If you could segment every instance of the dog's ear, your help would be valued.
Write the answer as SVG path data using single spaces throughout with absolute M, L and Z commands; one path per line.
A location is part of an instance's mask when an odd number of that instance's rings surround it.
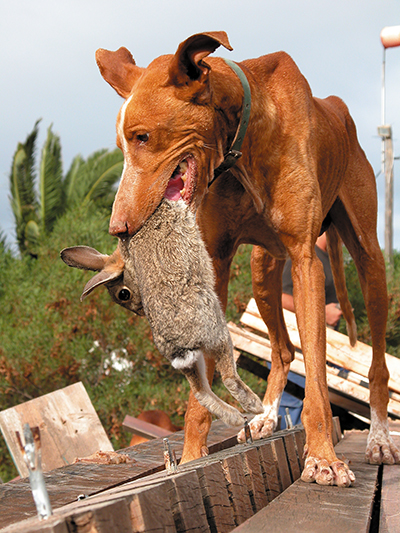
M 121 96 L 126 99 L 129 95 L 133 86 L 140 75 L 143 69 L 139 67 L 137 67 L 131 53 L 126 48 L 122 47 L 114 52 L 102 49 L 98 49 L 96 52 L 96 61 L 102 76 L 116 91 Z
M 188 88 L 192 94 L 192 98 L 205 100 L 209 93 L 209 76 L 210 66 L 203 59 L 216 50 L 221 45 L 230 50 L 232 49 L 226 33 L 222 31 L 196 34 L 190 37 L 180 44 L 171 62 L 169 69 L 169 82 L 178 87 Z

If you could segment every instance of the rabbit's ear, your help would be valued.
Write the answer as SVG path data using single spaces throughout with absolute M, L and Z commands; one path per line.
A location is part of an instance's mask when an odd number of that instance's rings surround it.
M 69 266 L 81 269 L 96 271 L 100 271 L 104 268 L 109 257 L 108 255 L 102 254 L 93 248 L 86 246 L 76 246 L 63 249 L 60 254 L 63 261 Z
M 95 289 L 99 286 L 109 283 L 116 280 L 121 277 L 122 279 L 123 270 L 116 268 L 112 270 L 102 270 L 90 279 L 88 283 L 85 286 L 82 294 L 80 298 L 81 302 L 87 296 Z

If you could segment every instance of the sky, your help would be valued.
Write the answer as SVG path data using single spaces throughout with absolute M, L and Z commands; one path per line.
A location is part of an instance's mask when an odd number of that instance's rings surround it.
M 15 241 L 13 216 L 9 204 L 9 174 L 13 155 L 18 142 L 23 142 L 37 120 L 41 118 L 38 151 L 39 157 L 49 125 L 61 137 L 64 171 L 68 170 L 73 157 L 79 153 L 85 158 L 99 148 L 115 148 L 115 122 L 117 113 L 123 101 L 100 76 L 94 57 L 97 48 L 115 50 L 124 45 L 130 50 L 139 66 L 146 67 L 156 56 L 175 52 L 180 42 L 196 32 L 226 30 L 234 50 L 218 49 L 215 54 L 237 61 L 283 50 L 291 55 L 309 82 L 314 95 L 320 97 L 336 94 L 346 102 L 355 121 L 360 142 L 375 171 L 379 198 L 378 235 L 382 249 L 384 245 L 384 180 L 381 171 L 381 142 L 376 132 L 381 122 L 381 81 L 383 50 L 379 34 L 384 27 L 400 25 L 400 0 L 201 0 L 67 0 L 0 0 L 0 228 L 11 245 Z M 400 47 L 386 50 L 386 122 L 392 125 L 395 156 L 400 156 Z M 394 161 L 394 248 L 400 251 L 400 161 Z

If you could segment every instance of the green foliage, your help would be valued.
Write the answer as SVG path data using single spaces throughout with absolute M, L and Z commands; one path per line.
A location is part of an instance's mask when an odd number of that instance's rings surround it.
M 79 300 L 82 290 L 92 273 L 67 267 L 59 257 L 59 251 L 65 247 L 80 244 L 91 245 L 103 253 L 112 253 L 118 241 L 107 234 L 109 209 L 102 209 L 91 196 L 91 201 L 78 202 L 55 220 L 53 229 L 45 239 L 40 238 L 36 243 L 37 260 L 26 254 L 18 258 L 13 256 L 0 235 L 0 346 L 0 400 L 2 410 L 79 381 L 83 382 L 105 429 L 117 450 L 129 444 L 130 435 L 121 429 L 125 414 L 136 416 L 145 409 L 162 409 L 171 415 L 174 423 L 183 426 L 190 386 L 182 375 L 174 370 L 154 347 L 151 332 L 146 319 L 138 317 L 112 303 L 107 291 L 101 288 L 93 292 L 82 304 Z M 252 294 L 250 268 L 251 246 L 241 245 L 232 265 L 228 300 L 227 319 L 237 322 Z M 388 325 L 388 350 L 398 355 L 400 303 L 400 256 L 396 255 L 393 270 L 388 277 L 390 309 Z M 346 258 L 346 273 L 349 292 L 363 340 L 368 340 L 368 329 L 364 329 L 365 311 L 357 280 L 353 262 Z M 0 438 L 0 477 L 5 481 L 17 475 L 4 441 Z M 265 382 L 239 369 L 244 380 L 262 397 L 265 390 Z M 213 388 L 219 396 L 233 405 L 237 405 L 217 377 Z M 129 366 L 122 372 L 113 367 L 110 361 L 112 357 L 121 357 Z M 77 180 L 77 173 L 85 162 L 78 157 L 71 168 L 70 180 Z M 81 198 L 87 197 L 95 182 L 91 180 L 92 185 L 82 189 Z
M 37 207 L 36 196 L 34 186 L 35 181 L 34 164 L 35 152 L 39 121 L 37 121 L 32 132 L 28 136 L 25 143 L 19 143 L 15 152 L 10 173 L 10 180 L 11 206 L 15 217 L 17 241 L 19 247 L 21 251 L 27 248 L 25 230 L 28 223 L 32 222 L 37 225 Z
M 52 231 L 56 222 L 67 210 L 81 205 L 86 207 L 93 202 L 99 207 L 111 207 L 115 191 L 114 186 L 121 174 L 123 166 L 123 155 L 118 149 L 111 152 L 107 150 L 100 150 L 91 155 L 86 161 L 79 155 L 75 157 L 68 172 L 63 176 L 62 158 L 60 138 L 52 132 L 51 125 L 48 129 L 47 136 L 42 151 L 39 165 L 38 190 L 36 190 L 35 149 L 39 121 L 37 121 L 32 132 L 23 144 L 19 143 L 13 159 L 10 177 L 11 204 L 15 219 L 17 239 L 20 252 L 36 256 L 40 247 L 40 239 L 47 238 Z

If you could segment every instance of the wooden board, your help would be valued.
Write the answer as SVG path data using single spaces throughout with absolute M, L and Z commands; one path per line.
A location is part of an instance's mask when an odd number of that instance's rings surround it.
M 81 494 L 89 496 L 142 478 L 164 470 L 163 445 L 163 439 L 156 439 L 120 451 L 127 454 L 136 461 L 135 463 L 115 465 L 74 464 L 45 473 L 46 484 L 53 510 L 75 502 Z M 36 512 L 28 480 L 22 479 L 0 485 L 0 528 L 4 527 L 31 516 L 35 516 Z M 210 453 L 215 453 L 226 448 L 233 446 L 237 443 L 237 428 L 228 427 L 222 421 L 213 421 L 208 440 L 208 446 Z M 179 460 L 183 449 L 184 432 L 180 431 L 170 435 L 169 440 Z
M 85 389 L 80 381 L 63 389 L 53 392 L 0 412 L 0 427 L 15 464 L 21 477 L 28 477 L 28 471 L 23 459 L 16 437 L 15 432 L 19 430 L 21 437 L 23 433 L 23 427 L 26 422 L 32 427 L 38 426 L 40 431 L 42 450 L 42 467 L 45 472 L 70 464 L 78 457 L 85 457 L 94 453 L 99 450 L 112 452 L 113 448 Z
M 398 533 L 400 530 L 400 464 L 392 467 L 386 466 L 383 467 L 380 510 L 379 533 Z M 391 435 L 396 445 L 400 450 L 400 422 L 391 422 L 389 426 Z
M 363 382 L 361 376 L 357 378 L 353 372 L 342 378 L 339 369 L 326 365 L 330 402 L 352 412 L 367 418 L 370 418 L 369 405 L 369 390 L 366 382 Z M 252 332 L 239 327 L 230 322 L 228 326 L 235 349 L 249 353 L 267 362 L 271 363 L 271 348 L 270 341 Z M 296 349 L 295 357 L 290 366 L 291 371 L 301 376 L 305 377 L 305 368 L 303 354 Z M 388 413 L 400 418 L 400 401 L 394 400 L 395 393 L 393 393 L 388 405 Z M 242 317 L 247 325 L 253 324 L 253 330 L 255 325 L 247 313 Z M 267 330 L 264 324 L 264 332 Z M 259 322 L 263 322 L 260 317 Z
M 329 328 L 326 328 L 327 344 L 327 361 L 356 373 L 368 380 L 368 373 L 372 359 L 372 348 L 364 343 L 358 341 L 355 347 L 350 346 L 347 336 L 340 333 Z M 268 330 L 259 313 L 255 300 L 251 299 L 244 314 L 241 318 L 241 323 L 268 335 Z M 400 363 L 399 359 L 386 353 L 386 362 L 390 373 L 389 388 L 400 395 Z M 301 349 L 301 343 L 295 314 L 289 311 L 284 309 L 284 317 L 290 339 L 293 344 L 296 348 Z
M 324 533 L 328 531 L 334 531 L 350 533 L 369 533 L 369 528 L 379 467 L 375 465 L 368 465 L 364 463 L 364 456 L 367 434 L 359 432 L 350 432 L 335 448 L 339 458 L 343 455 L 351 462 L 351 466 L 357 477 L 355 485 L 350 488 L 326 487 L 314 484 L 307 484 L 299 480 L 292 484 L 289 488 L 263 509 L 234 530 L 235 533 L 260 533 L 264 532 L 285 533 L 293 531 L 297 533 Z
M 126 430 L 136 435 L 149 439 L 154 439 L 159 438 L 168 437 L 172 432 L 163 428 L 129 415 L 126 415 L 123 422 L 122 427 Z

